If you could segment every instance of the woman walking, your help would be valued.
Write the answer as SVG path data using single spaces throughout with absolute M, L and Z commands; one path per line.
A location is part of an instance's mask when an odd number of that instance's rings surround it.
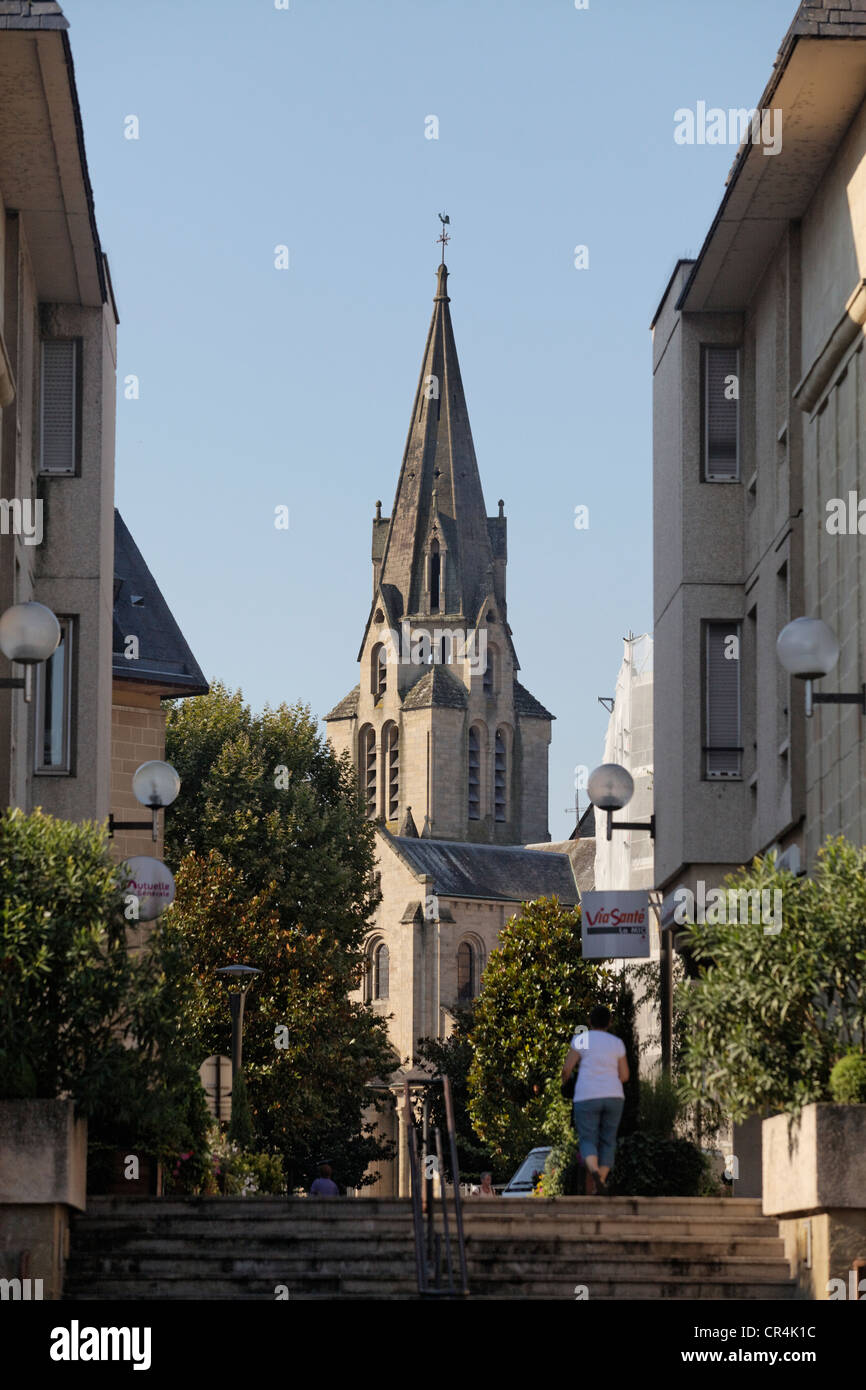
M 562 1071 L 563 1086 L 567 1082 L 575 1066 L 579 1067 L 573 1098 L 575 1128 L 578 1134 L 580 1153 L 587 1170 L 586 1183 L 587 1195 L 608 1194 L 606 1180 L 614 1159 L 616 1137 L 624 1105 L 623 1083 L 630 1079 L 625 1046 L 622 1040 L 608 1032 L 611 1017 L 608 1007 L 598 1005 L 590 1012 L 590 1029 L 576 1032 Z

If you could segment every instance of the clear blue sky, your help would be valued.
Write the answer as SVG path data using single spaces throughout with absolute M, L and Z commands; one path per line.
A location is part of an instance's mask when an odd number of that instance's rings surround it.
M 559 839 L 573 827 L 573 768 L 600 762 L 607 716 L 595 697 L 612 692 L 626 632 L 651 630 L 651 317 L 676 259 L 698 251 L 723 191 L 734 148 L 675 144 L 673 114 L 681 106 L 751 107 L 759 100 L 796 0 L 591 0 L 588 12 L 564 0 L 292 0 L 288 12 L 261 0 L 66 0 L 99 227 L 119 303 L 119 377 L 140 376 L 140 400 L 118 398 L 117 503 L 207 676 L 241 687 L 253 706 L 303 699 L 320 718 L 358 679 L 356 657 L 371 598 L 370 536 L 376 498 L 391 508 L 431 308 L 440 210 L 450 213 L 451 308 L 488 513 L 503 496 L 509 521 L 508 610 L 525 685 L 557 715 L 550 753 L 551 831 Z M 290 270 L 273 269 L 276 244 L 290 247 Z M 274 530 L 274 507 L 290 507 L 289 532 Z M 573 268 L 575 245 L 589 245 L 589 270 Z M 589 530 L 573 527 L 578 503 L 590 508 Z M 128 115 L 140 120 L 140 140 L 123 138 Z M 428 115 L 439 117 L 439 140 L 424 138 Z

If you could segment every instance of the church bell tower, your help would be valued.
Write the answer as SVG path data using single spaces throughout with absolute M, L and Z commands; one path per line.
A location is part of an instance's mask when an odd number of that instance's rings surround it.
M 373 598 L 358 657 L 360 683 L 325 718 L 333 748 L 351 752 L 367 814 L 395 835 L 508 845 L 547 842 L 548 758 L 552 715 L 517 681 L 518 662 L 506 613 L 507 524 L 501 500 L 496 516 L 487 516 L 473 443 L 449 308 L 448 271 L 444 262 L 438 267 L 436 295 L 391 516 L 383 517 L 377 502 L 372 535 Z

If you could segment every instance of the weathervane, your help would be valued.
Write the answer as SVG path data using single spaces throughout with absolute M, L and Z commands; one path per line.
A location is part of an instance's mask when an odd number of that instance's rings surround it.
M 442 263 L 444 266 L 444 256 L 446 244 L 451 240 L 445 229 L 446 225 L 450 225 L 450 218 L 447 214 L 439 213 L 439 219 L 442 224 L 442 231 L 440 236 L 437 240 L 437 244 L 442 243 Z

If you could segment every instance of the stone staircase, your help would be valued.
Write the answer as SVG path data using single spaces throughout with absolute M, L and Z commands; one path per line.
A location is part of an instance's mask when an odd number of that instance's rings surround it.
M 417 1297 L 411 1205 L 406 1199 L 162 1198 L 90 1198 L 87 1212 L 74 1217 L 64 1297 L 69 1300 L 162 1299 L 275 1300 L 282 1285 L 290 1299 L 408 1299 Z M 761 1216 L 760 1201 L 743 1199 L 578 1198 L 467 1200 L 463 1206 L 470 1293 L 481 1299 L 575 1299 L 585 1288 L 588 1300 L 643 1299 L 773 1300 L 794 1298 L 795 1290 L 775 1220 Z
M 776 1220 L 762 1216 L 760 1199 L 686 1198 L 573 1197 L 540 1199 L 467 1200 L 463 1207 L 470 1292 L 476 1298 L 627 1300 L 774 1300 L 794 1298 L 795 1287 Z

